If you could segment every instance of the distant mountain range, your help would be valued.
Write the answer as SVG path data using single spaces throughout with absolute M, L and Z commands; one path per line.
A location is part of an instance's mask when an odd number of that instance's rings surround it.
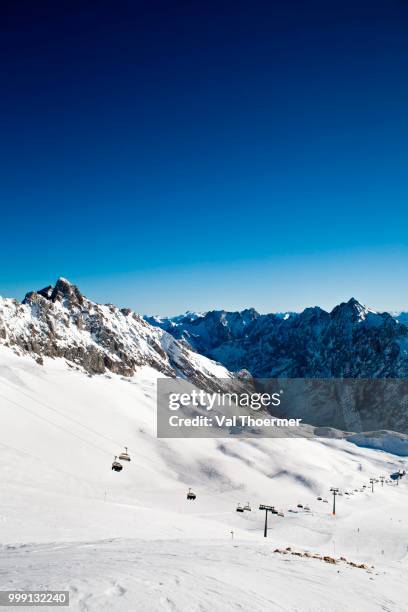
M 146 317 L 148 322 L 165 330 L 187 346 L 208 357 L 219 362 L 232 371 L 246 369 L 255 377 L 326 378 L 378 378 L 387 377 L 404 378 L 408 376 L 408 313 L 379 313 L 364 306 L 353 298 L 328 312 L 318 307 L 308 308 L 300 313 L 259 314 L 253 307 L 239 312 L 213 311 L 202 313 L 190 313 L 172 318 Z
M 85 297 L 76 286 L 61 277 L 55 284 L 27 294 L 23 302 L 0 297 L 0 344 L 10 348 L 20 355 L 30 355 L 41 364 L 46 357 L 64 359 L 68 367 L 81 369 L 91 374 L 114 374 L 129 378 L 141 367 L 149 366 L 165 376 L 185 378 L 201 388 L 217 391 L 220 386 L 219 378 L 229 379 L 227 387 L 237 378 L 244 377 L 247 385 L 260 385 L 251 378 L 351 379 L 408 379 L 408 330 L 406 313 L 379 313 L 363 306 L 353 298 L 328 312 L 318 307 L 308 308 L 300 313 L 259 314 L 254 308 L 238 312 L 214 311 L 203 313 L 188 313 L 174 318 L 142 317 L 127 308 L 119 308 L 111 304 L 100 305 Z M 313 382 L 301 381 L 309 385 L 306 395 L 312 402 L 301 407 L 296 400 L 287 403 L 285 416 L 296 416 L 313 425 L 352 431 L 387 429 L 408 433 L 408 391 L 404 388 L 395 390 L 391 385 L 386 393 L 372 399 L 361 384 L 358 389 L 359 396 L 339 398 L 337 392 L 316 395 Z M 340 397 L 348 386 L 340 383 Z
M 44 356 L 65 358 L 68 362 L 79 365 L 92 374 L 109 371 L 130 377 L 137 366 L 148 365 L 169 376 L 179 375 L 192 379 L 202 376 L 229 376 L 231 372 L 246 370 L 255 377 L 322 378 L 408 378 L 408 313 L 380 313 L 365 307 L 353 298 L 328 312 L 318 307 L 308 308 L 300 313 L 259 314 L 253 307 L 236 313 L 218 310 L 201 313 L 190 312 L 173 318 L 141 317 L 130 309 L 98 304 L 83 296 L 77 287 L 62 277 L 54 285 L 28 293 L 22 303 L 14 299 L 0 298 L 0 342 L 21 352 L 33 354 L 40 361 Z

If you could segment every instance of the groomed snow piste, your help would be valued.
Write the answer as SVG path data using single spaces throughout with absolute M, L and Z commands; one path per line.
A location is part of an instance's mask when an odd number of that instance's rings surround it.
M 62 359 L 46 359 L 43 367 L 28 357 L 15 356 L 9 348 L 0 348 L 0 590 L 25 589 L 68 589 L 71 594 L 71 611 L 88 611 L 245 611 L 405 611 L 408 607 L 408 519 L 407 514 L 408 486 L 403 479 L 398 486 L 376 484 L 374 493 L 359 490 L 370 479 L 405 467 L 404 459 L 379 451 L 361 448 L 342 440 L 249 439 L 157 440 L 155 426 L 155 370 L 144 367 L 129 381 L 112 374 L 92 377 L 69 367 Z M 127 445 L 132 459 L 119 474 L 111 471 L 112 459 Z M 286 516 L 269 516 L 268 538 L 263 537 L 264 513 L 257 509 L 260 503 L 273 505 Z M 315 558 L 290 554 L 307 551 L 367 565 L 367 569 L 353 567 L 343 560 L 335 564 Z M 337 517 L 331 516 L 331 486 L 358 493 L 337 498 Z M 236 506 L 250 501 L 252 512 L 236 513 Z M 186 491 L 191 485 L 198 500 L 186 502 Z M 310 512 L 297 508 L 297 504 L 310 506 Z M 286 555 L 273 551 L 290 547 Z M 318 496 L 328 499 L 328 504 L 317 500 Z

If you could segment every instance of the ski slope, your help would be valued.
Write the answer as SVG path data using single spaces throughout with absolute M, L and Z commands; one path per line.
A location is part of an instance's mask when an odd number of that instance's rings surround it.
M 115 375 L 90 376 L 69 367 L 62 359 L 46 360 L 44 367 L 3 347 L 0 352 L 0 589 L 68 589 L 71 594 L 71 610 L 108 611 L 282 610 L 287 611 L 374 610 L 405 611 L 408 606 L 407 568 L 408 564 L 407 483 L 402 480 L 399 486 L 376 484 L 374 494 L 368 490 L 337 498 L 337 516 L 332 517 L 329 487 L 336 486 L 350 491 L 379 476 L 407 467 L 404 458 L 371 449 L 360 448 L 343 440 L 245 439 L 158 440 L 155 431 L 155 385 L 158 373 L 145 366 L 130 382 Z M 368 569 L 355 568 L 342 561 L 336 564 L 290 554 L 307 551 L 366 564 Z M 263 538 L 264 513 L 257 509 L 260 503 L 269 504 L 284 512 L 285 517 L 269 516 L 268 538 Z M 111 461 L 127 445 L 132 459 L 119 474 L 111 471 Z M 236 513 L 236 504 L 251 502 L 252 512 Z M 196 502 L 186 502 L 186 490 L 191 486 L 198 496 Z M 310 506 L 310 514 L 296 507 L 298 503 Z M 273 551 L 289 547 L 293 550 L 284 555 Z M 319 494 L 330 502 L 316 501 Z

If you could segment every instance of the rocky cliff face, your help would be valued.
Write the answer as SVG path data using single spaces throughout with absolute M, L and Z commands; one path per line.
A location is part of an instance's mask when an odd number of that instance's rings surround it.
M 40 363 L 44 357 L 60 357 L 92 374 L 100 374 L 108 371 L 124 376 L 131 376 L 137 367 L 147 365 L 168 376 L 182 376 L 198 384 L 210 383 L 212 376 L 229 377 L 229 372 L 176 341 L 170 334 L 157 327 L 153 327 L 141 317 L 128 309 L 121 309 L 109 304 L 105 305 L 97 304 L 83 296 L 77 287 L 61 277 L 55 285 L 28 293 L 22 303 L 12 299 L 0 298 L 0 343 L 13 348 L 18 353 L 32 354 Z
M 377 378 L 390 377 L 403 378 L 408 377 L 408 327 L 398 319 L 387 313 L 378 313 L 366 308 L 353 298 L 327 312 L 318 307 L 308 308 L 299 314 L 277 315 L 273 314 L 261 315 L 252 309 L 239 312 L 212 311 L 200 316 L 188 315 L 174 319 L 155 320 L 150 318 L 152 323 L 166 329 L 175 337 L 207 356 L 220 362 L 230 370 L 246 369 L 255 377 L 321 378 Z

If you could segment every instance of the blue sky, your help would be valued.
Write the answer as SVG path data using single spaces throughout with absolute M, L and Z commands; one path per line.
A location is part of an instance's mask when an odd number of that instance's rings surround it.
M 352 295 L 379 309 L 408 309 L 407 269 L 408 7 L 403 1 L 283 2 L 123 2 L 55 3 L 25 4 L 25 10 L 5 2 L 0 28 L 4 65 L 1 78 L 7 95 L 1 97 L 0 192 L 3 225 L 0 294 L 20 297 L 63 276 L 77 283 L 86 294 L 101 301 L 128 305 L 142 312 L 174 314 L 189 309 L 258 307 L 261 311 L 296 310 L 316 303 L 328 308 Z

